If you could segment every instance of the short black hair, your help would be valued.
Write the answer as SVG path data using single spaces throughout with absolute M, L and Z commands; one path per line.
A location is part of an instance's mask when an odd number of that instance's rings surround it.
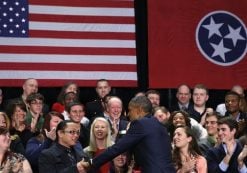
M 238 130 L 238 124 L 236 120 L 231 117 L 223 117 L 225 118 L 221 118 L 218 122 L 218 125 L 226 124 L 230 129 L 232 131 L 234 129 L 236 129 L 236 133 Z
M 151 101 L 145 96 L 138 96 L 134 97 L 130 100 L 129 105 L 129 106 L 138 107 L 146 113 L 152 113 L 152 109 L 153 110 Z
M 233 91 L 228 91 L 225 96 L 225 98 L 230 95 L 233 95 L 237 97 L 239 101 L 241 98 L 241 97 L 237 92 Z
M 71 120 L 66 120 L 62 121 L 57 125 L 56 130 L 56 141 L 58 141 L 58 131 L 64 131 L 67 126 L 68 123 L 75 123 Z

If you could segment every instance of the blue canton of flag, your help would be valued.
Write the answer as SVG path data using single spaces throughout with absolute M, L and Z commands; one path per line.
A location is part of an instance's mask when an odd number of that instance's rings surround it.
M 28 35 L 28 5 L 27 0 L 2 0 L 0 6 L 0 36 L 7 37 L 27 37 Z
M 206 58 L 210 61 L 214 63 L 219 65 L 226 66 L 232 65 L 237 63 L 245 57 L 246 51 L 246 41 L 247 37 L 245 24 L 242 21 L 242 20 L 235 15 L 229 12 L 225 11 L 216 11 L 210 13 L 204 17 L 198 25 L 196 34 L 197 44 L 199 49 L 204 56 Z

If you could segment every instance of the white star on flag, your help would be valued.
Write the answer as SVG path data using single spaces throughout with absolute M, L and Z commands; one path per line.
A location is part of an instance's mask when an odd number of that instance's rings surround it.
M 219 55 L 222 59 L 225 63 L 225 53 L 229 52 L 230 51 L 232 50 L 230 49 L 229 49 L 225 47 L 224 48 L 223 42 L 223 38 L 218 45 L 213 43 L 210 43 L 213 48 L 214 48 L 214 52 L 212 56 L 213 57 L 217 56 Z
M 245 40 L 245 38 L 244 37 L 240 35 L 241 27 L 241 26 L 238 28 L 236 29 L 232 28 L 229 24 L 228 26 L 229 30 L 229 34 L 228 34 L 224 37 L 227 38 L 232 39 L 234 47 L 236 46 L 238 40 Z
M 221 36 L 222 36 L 219 30 L 220 28 L 223 24 L 224 23 L 217 23 L 219 24 L 215 23 L 215 22 L 212 16 L 210 19 L 210 24 L 206 25 L 201 25 L 205 28 L 208 29 L 209 32 L 208 39 L 213 35 L 215 34 Z

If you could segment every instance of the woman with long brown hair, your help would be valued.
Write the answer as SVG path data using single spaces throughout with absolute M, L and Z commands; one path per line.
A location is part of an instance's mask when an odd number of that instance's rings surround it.
M 199 147 L 191 129 L 189 127 L 185 126 L 177 126 L 174 132 L 173 139 L 174 144 L 173 155 L 173 162 L 174 162 L 177 173 L 207 173 L 207 162 L 205 158 L 202 155 L 200 151 Z

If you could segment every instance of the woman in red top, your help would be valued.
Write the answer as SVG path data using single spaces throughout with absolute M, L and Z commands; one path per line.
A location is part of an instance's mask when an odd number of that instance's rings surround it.
M 104 118 L 102 117 L 97 117 L 93 122 L 91 126 L 90 135 L 90 139 L 89 146 L 84 149 L 84 152 L 88 154 L 92 159 L 101 153 L 107 148 L 112 145 L 113 145 L 113 141 L 111 139 L 111 130 L 109 122 Z M 110 162 L 109 162 L 105 164 L 98 170 L 98 173 L 108 173 L 110 168 Z

